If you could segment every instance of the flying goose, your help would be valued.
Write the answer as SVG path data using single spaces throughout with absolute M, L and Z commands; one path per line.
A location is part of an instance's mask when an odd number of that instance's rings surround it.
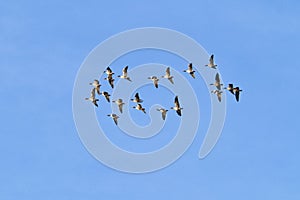
M 133 106 L 133 108 L 136 108 L 134 109 L 140 110 L 146 114 L 145 107 L 144 109 L 140 103 L 138 103 L 137 106 Z
M 182 71 L 184 72 L 186 72 L 189 73 L 194 79 L 195 77 L 194 71 L 195 72 L 193 69 L 192 63 L 189 63 L 188 68 L 189 69 Z
M 110 74 L 105 78 L 104 79 L 108 81 L 111 87 L 114 88 L 114 80 L 112 76 L 112 74 Z
M 98 95 L 99 94 L 100 96 L 100 87 L 101 85 L 98 80 L 95 79 L 93 82 L 94 83 L 88 83 L 91 85 L 96 89 Z
M 170 75 L 170 67 L 167 67 L 166 72 L 167 73 L 163 76 L 162 77 L 162 78 L 166 78 L 167 79 L 173 84 L 174 84 L 173 80 L 173 76 Z
M 105 97 L 108 102 L 110 102 L 110 97 L 109 99 L 110 95 L 108 92 L 104 91 L 100 93 L 102 94 L 100 95 L 103 95 Z
M 216 69 L 217 66 L 214 62 L 214 56 L 213 53 L 210 57 L 209 62 L 209 64 L 204 65 L 207 66 L 211 68 Z
M 103 72 L 106 73 L 108 75 L 113 75 L 114 73 L 111 69 L 110 67 L 106 67 L 108 68 Z
M 220 90 L 214 90 L 210 92 L 216 94 L 219 102 L 221 102 L 222 96 L 222 91 Z
M 95 90 L 97 89 L 93 88 L 91 91 L 90 97 L 89 98 L 85 98 L 85 100 L 89 100 L 90 101 L 97 107 L 98 107 L 97 101 L 99 101 L 99 99 L 96 99 L 95 96 Z
M 179 103 L 178 96 L 176 96 L 174 102 L 175 106 L 170 108 L 174 110 L 175 110 L 180 117 L 181 115 L 181 110 L 184 108 L 181 108 Z
M 118 121 L 117 121 L 119 117 L 119 116 L 113 113 L 111 114 L 106 115 L 110 117 L 113 119 L 115 124 L 118 125 Z
M 225 87 L 223 88 L 227 90 L 234 95 L 233 88 L 234 90 L 233 84 L 228 84 L 228 87 Z
M 136 103 L 142 103 L 143 101 L 141 98 L 140 100 L 139 93 L 136 93 L 135 95 L 135 99 L 132 99 L 130 100 Z
M 157 111 L 160 111 L 162 115 L 162 119 L 165 120 L 167 112 L 169 111 L 163 108 L 158 108 Z
M 219 73 L 217 73 L 215 77 L 215 83 L 209 85 L 212 85 L 217 86 L 215 87 L 219 90 L 221 90 L 221 86 L 222 86 L 224 85 L 220 83 Z
M 155 76 L 152 76 L 147 78 L 152 80 L 155 87 L 158 88 L 158 83 L 159 79 Z
M 233 91 L 235 95 L 237 103 L 239 100 L 239 95 L 242 90 L 239 89 L 239 87 L 235 87 L 234 89 L 233 87 Z
M 128 72 L 127 74 L 128 66 L 127 66 L 125 67 L 124 67 L 122 71 L 122 75 L 118 75 L 119 78 L 125 79 L 129 81 L 131 81 L 130 77 L 128 77 Z
M 125 104 L 122 99 L 117 99 L 119 100 L 113 100 L 112 102 L 117 104 L 119 108 L 119 110 L 122 114 L 123 110 L 123 105 Z

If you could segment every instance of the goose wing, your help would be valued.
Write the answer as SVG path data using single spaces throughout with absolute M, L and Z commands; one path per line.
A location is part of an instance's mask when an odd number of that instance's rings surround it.
M 170 67 L 167 67 L 166 72 L 167 77 L 171 76 L 170 75 Z

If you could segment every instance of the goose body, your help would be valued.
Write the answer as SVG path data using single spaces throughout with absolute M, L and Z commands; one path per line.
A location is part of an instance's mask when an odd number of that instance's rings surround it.
M 179 104 L 178 96 L 176 96 L 174 101 L 174 105 L 176 106 L 170 108 L 174 110 L 175 110 L 180 117 L 181 115 L 181 110 L 184 109 L 180 107 L 180 102 Z
M 114 122 L 117 126 L 118 124 L 118 120 L 119 116 L 113 113 L 111 114 L 106 115 L 110 117 L 114 120 Z
M 216 94 L 219 102 L 221 102 L 222 98 L 222 91 L 220 90 L 214 90 L 210 92 Z
M 129 81 L 131 81 L 130 77 L 128 77 L 128 72 L 127 74 L 128 66 L 124 67 L 122 71 L 122 75 L 120 75 L 117 77 L 128 80 Z
M 152 76 L 147 78 L 152 80 L 155 87 L 158 88 L 158 83 L 159 79 L 155 76 Z
M 240 87 L 235 87 L 234 89 L 233 87 L 233 91 L 235 95 L 237 103 L 238 101 L 239 103 L 239 99 L 240 93 L 242 90 L 238 88 Z
M 185 70 L 182 72 L 186 72 L 190 74 L 194 79 L 195 77 L 194 71 L 195 72 L 193 69 L 192 63 L 189 63 L 188 67 L 189 68 Z
M 110 94 L 108 92 L 104 91 L 100 94 L 103 95 L 105 97 L 108 102 L 110 102 Z
M 219 73 L 217 73 L 215 77 L 215 83 L 209 85 L 212 85 L 217 86 L 215 87 L 219 90 L 221 90 L 221 86 L 223 86 L 223 84 L 221 84 L 219 76 Z
M 96 89 L 98 95 L 99 94 L 100 96 L 100 87 L 101 85 L 98 80 L 95 79 L 92 83 L 88 83 L 91 85 Z
M 132 99 L 130 100 L 136 103 L 142 103 L 143 101 L 141 98 L 140 100 L 139 93 L 136 93 L 135 95 L 135 99 Z
M 117 99 L 119 100 L 112 101 L 112 102 L 117 104 L 120 112 L 122 113 L 123 111 L 123 105 L 125 104 L 122 99 Z
M 146 114 L 145 107 L 144 109 L 140 103 L 138 104 L 136 105 L 138 106 L 133 106 L 133 108 L 134 108 L 141 111 Z
M 97 107 L 98 107 L 97 101 L 99 101 L 99 99 L 96 99 L 95 96 L 95 90 L 97 89 L 93 88 L 91 91 L 90 97 L 89 98 L 85 98 L 85 100 L 89 100 L 90 101 Z
M 216 69 L 217 66 L 214 62 L 214 56 L 213 53 L 210 57 L 209 62 L 209 64 L 204 65 L 207 66 L 211 68 Z
M 173 76 L 171 76 L 170 72 L 170 68 L 169 66 L 166 70 L 166 74 L 163 76 L 162 77 L 162 78 L 166 78 L 167 79 L 173 84 L 174 84 L 173 80 Z
M 163 108 L 158 108 L 157 111 L 160 111 L 162 115 L 162 119 L 165 120 L 167 112 L 169 111 Z

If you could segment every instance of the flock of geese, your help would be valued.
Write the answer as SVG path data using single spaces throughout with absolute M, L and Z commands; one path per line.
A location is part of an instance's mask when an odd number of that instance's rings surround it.
M 223 89 L 227 90 L 235 96 L 237 103 L 239 100 L 240 93 L 242 90 L 238 87 L 234 87 L 233 83 L 229 83 L 227 87 L 222 88 L 223 84 L 220 81 L 219 72 L 215 76 L 215 82 L 209 85 L 217 87 L 213 91 L 212 89 L 211 93 L 216 94 L 219 102 L 221 102 L 222 98 Z M 92 83 L 88 83 L 93 86 L 91 92 L 90 97 L 84 99 L 91 101 L 97 108 L 99 99 L 96 98 L 96 94 L 101 95 L 110 103 L 110 95 L 108 92 L 104 91 L 101 92 L 100 89 L 101 84 L 100 84 L 99 80 L 95 79 Z M 140 97 L 137 91 L 133 99 L 129 99 L 133 102 L 137 104 L 131 108 L 133 108 L 146 114 L 146 110 L 142 105 L 143 100 Z M 107 80 L 111 88 L 114 88 L 114 83 L 115 79 L 113 77 L 114 73 L 109 66 L 104 72 L 107 76 L 103 80 Z M 184 109 L 180 105 L 178 96 L 175 96 L 174 103 L 174 107 L 169 108 L 175 111 L 180 117 L 182 114 L 181 110 Z M 119 78 L 127 80 L 131 82 L 132 81 L 128 74 L 128 65 L 122 69 L 122 75 L 118 75 Z M 165 75 L 160 77 L 163 78 L 168 79 L 171 84 L 174 84 L 173 76 L 171 76 L 170 67 L 167 67 Z M 188 68 L 182 71 L 190 74 L 191 77 L 195 79 L 195 73 L 192 63 L 189 63 Z M 111 101 L 118 106 L 120 113 L 123 113 L 123 105 L 125 104 L 122 99 L 119 99 Z M 214 69 L 218 66 L 214 63 L 214 55 L 211 55 L 209 61 L 210 62 L 204 66 Z M 156 76 L 152 76 L 147 78 L 152 81 L 155 88 L 159 88 L 158 87 L 159 78 Z M 115 124 L 118 125 L 118 118 L 120 118 L 116 113 L 112 113 L 107 115 L 113 119 Z M 157 111 L 161 112 L 162 118 L 164 120 L 166 119 L 166 115 L 168 110 L 164 108 L 158 108 Z

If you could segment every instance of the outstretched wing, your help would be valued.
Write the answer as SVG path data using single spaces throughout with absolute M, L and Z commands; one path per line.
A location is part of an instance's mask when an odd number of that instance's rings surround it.
M 169 76 L 170 76 L 170 67 L 167 67 L 166 71 L 166 75 Z
M 188 69 L 189 71 L 193 71 L 192 63 L 189 63 Z

